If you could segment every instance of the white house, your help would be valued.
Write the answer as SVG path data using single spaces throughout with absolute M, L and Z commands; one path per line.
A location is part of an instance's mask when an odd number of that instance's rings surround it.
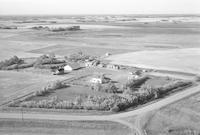
M 104 74 L 102 75 L 96 75 L 89 81 L 92 83 L 98 83 L 102 84 L 103 83 L 108 83 L 111 79 L 107 77 L 106 78 Z
M 79 64 L 77 63 L 68 63 L 68 64 L 64 66 L 64 71 L 70 72 L 71 71 L 76 70 L 81 68 Z
M 98 83 L 102 84 L 103 82 L 102 78 L 93 78 L 89 81 L 92 83 Z

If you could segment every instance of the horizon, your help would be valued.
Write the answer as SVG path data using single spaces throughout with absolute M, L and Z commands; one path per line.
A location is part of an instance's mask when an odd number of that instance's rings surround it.
M 76 0 L 70 1 L 72 0 L 58 0 L 60 1 L 52 0 L 0 0 L 0 15 L 112 15 L 123 14 L 123 15 L 130 14 L 137 14 L 141 15 L 146 14 L 200 14 L 200 1 L 196 0 L 175 0 L 177 1 L 171 0 L 152 0 L 148 1 L 142 0 L 108 0 L 110 1 L 102 0 L 83 0 L 85 1 Z
M 151 17 L 156 16 L 173 16 L 171 17 L 176 16 L 200 16 L 200 13 L 195 13 L 197 14 L 192 13 L 184 14 L 173 13 L 167 14 L 158 14 L 154 13 L 156 14 L 0 14 L 0 16 L 139 16 L 137 17 L 144 16 L 149 16 L 147 17 L 151 16 L 149 17 L 153 16 Z

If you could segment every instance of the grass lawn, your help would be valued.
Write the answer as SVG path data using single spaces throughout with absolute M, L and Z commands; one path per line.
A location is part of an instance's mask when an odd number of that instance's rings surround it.
M 59 89 L 51 93 L 46 95 L 47 96 L 38 96 L 31 99 L 32 100 L 36 100 L 36 101 L 49 98 L 49 97 L 56 96 L 60 99 L 63 100 L 73 100 L 76 98 L 74 97 L 81 96 L 94 95 L 98 95 L 98 96 L 102 95 L 103 96 L 107 96 L 111 94 L 100 92 L 96 92 L 92 90 L 88 87 L 82 86 L 70 86 L 70 87 L 62 89 Z

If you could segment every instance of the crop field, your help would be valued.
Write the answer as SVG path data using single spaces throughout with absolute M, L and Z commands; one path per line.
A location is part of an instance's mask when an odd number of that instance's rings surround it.
M 111 63 L 126 65 L 139 67 L 144 68 L 156 69 L 163 70 L 172 71 L 176 71 L 190 73 L 200 73 L 200 66 L 198 62 L 197 62 L 200 58 L 200 49 L 198 48 L 190 48 L 188 49 L 177 49 L 171 50 L 157 51 L 159 50 L 153 51 L 145 51 L 129 53 L 118 55 L 112 56 L 109 58 L 107 58 L 113 62 Z
M 191 98 L 184 99 L 178 102 L 168 106 L 162 109 L 156 111 L 152 113 L 148 120 L 150 120 L 145 124 L 145 128 L 148 134 L 149 135 L 161 135 L 159 134 L 172 135 L 177 134 L 177 135 L 181 134 L 182 135 L 199 135 L 200 131 L 199 126 L 200 128 L 200 94 L 199 94 L 189 97 Z
M 63 121 L 37 120 L 25 120 L 5 119 L 0 119 L 0 133 L 3 134 L 27 135 L 31 135 L 35 134 L 42 135 L 54 135 L 58 133 L 60 134 L 58 135 L 77 135 L 81 134 L 82 135 L 109 135 L 114 133 L 116 135 L 127 135 L 131 132 L 129 128 L 120 124 L 112 122 L 100 121 L 93 121 L 89 122 L 81 121 Z
M 109 23 L 95 22 L 95 25 L 91 23 L 85 23 L 81 24 L 75 23 L 72 25 L 83 25 L 83 28 L 85 24 L 93 26 L 92 28 L 79 30 L 81 31 L 54 32 L 35 30 L 27 28 L 34 25 L 48 25 L 48 22 L 32 23 L 17 23 L 10 21 L 3 22 L 9 24 L 11 23 L 19 27 L 19 29 L 11 30 L 0 30 L 0 60 L 11 57 L 13 55 L 17 55 L 21 57 L 31 57 L 46 53 L 53 52 L 58 55 L 65 56 L 74 51 L 82 51 L 94 55 L 103 55 L 107 52 L 114 54 L 124 53 L 131 52 L 147 50 L 159 50 L 187 48 L 190 47 L 197 47 L 200 42 L 199 39 L 200 27 L 199 23 L 183 23 L 177 24 L 169 23 L 153 22 L 146 24 L 140 22 L 121 24 L 116 22 Z M 59 23 L 56 25 L 64 25 Z M 110 29 L 110 26 L 115 27 Z M 99 27 L 95 27 L 96 24 Z

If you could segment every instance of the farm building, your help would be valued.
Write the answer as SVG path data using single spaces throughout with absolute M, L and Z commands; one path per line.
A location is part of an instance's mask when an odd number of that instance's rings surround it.
M 100 64 L 100 61 L 96 60 L 92 61 L 90 61 L 85 63 L 85 67 L 94 67 Z
M 93 62 L 91 61 L 92 62 L 87 62 L 85 63 L 85 67 L 92 67 L 93 66 Z
M 102 84 L 103 82 L 102 78 L 93 78 L 89 81 L 92 83 L 98 83 Z
M 133 75 L 129 75 L 128 78 L 128 80 L 137 79 L 141 76 L 137 75 L 131 74 Z
M 52 74 L 55 75 L 60 75 L 64 74 L 64 68 L 59 68 Z
M 101 63 L 102 64 L 100 64 L 97 66 L 101 68 L 106 67 L 106 64 Z
M 92 83 L 101 83 L 99 84 L 108 83 L 111 79 L 104 76 L 106 75 L 97 75 L 93 77 L 90 81 Z
M 136 79 L 140 77 L 141 77 L 142 74 L 140 70 L 136 70 L 138 71 L 131 72 L 129 73 L 128 80 Z
M 112 69 L 119 69 L 121 68 L 117 65 L 109 64 L 108 63 L 107 68 Z
M 105 55 L 107 57 L 111 55 L 112 54 L 107 52 Z
M 70 63 L 68 64 L 63 67 L 64 69 L 64 71 L 68 71 L 68 72 L 79 69 L 82 67 L 77 63 Z

